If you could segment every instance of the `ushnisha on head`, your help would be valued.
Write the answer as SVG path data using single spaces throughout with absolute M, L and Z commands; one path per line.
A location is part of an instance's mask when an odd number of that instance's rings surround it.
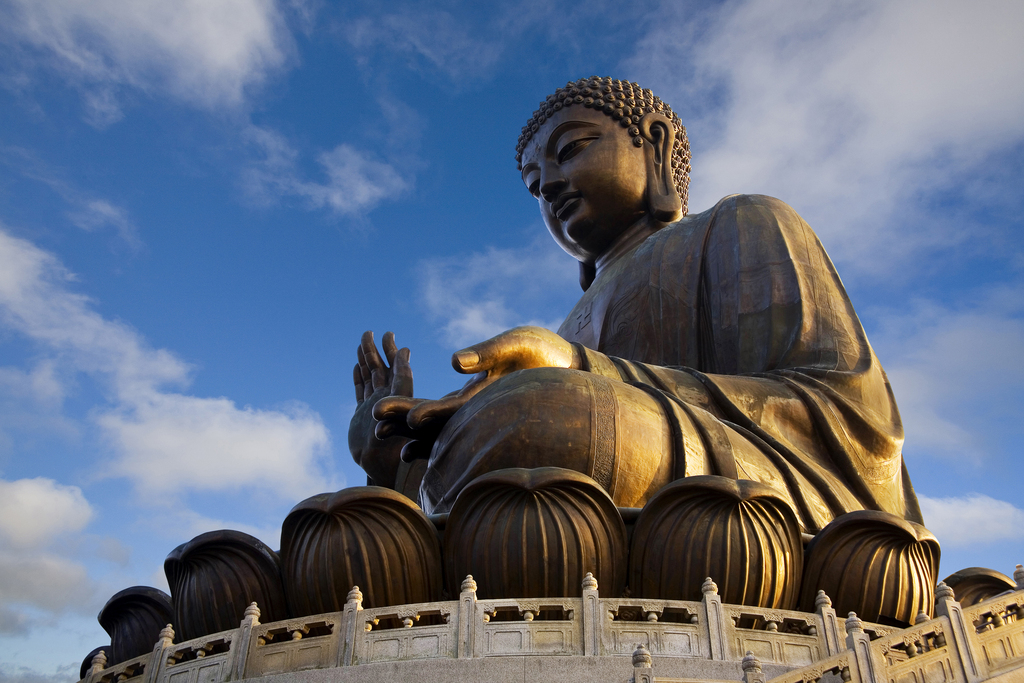
M 523 153 L 532 138 L 549 119 L 564 108 L 573 107 L 582 107 L 599 111 L 617 121 L 636 146 L 641 148 L 644 142 L 639 125 L 645 114 L 659 112 L 668 118 L 674 130 L 675 142 L 671 157 L 672 178 L 680 200 L 683 215 L 687 214 L 691 152 L 686 130 L 677 114 L 664 102 L 650 90 L 641 88 L 637 83 L 604 77 L 594 76 L 568 83 L 557 90 L 543 101 L 523 129 L 516 146 L 516 159 L 520 172 L 523 167 Z
M 604 78 L 591 78 L 569 83 L 542 102 L 520 137 L 515 156 L 525 185 L 538 202 L 545 225 L 559 246 L 580 262 L 580 283 L 586 290 L 601 269 L 658 230 L 685 216 L 690 167 L 690 145 L 678 116 L 652 92 L 632 83 Z

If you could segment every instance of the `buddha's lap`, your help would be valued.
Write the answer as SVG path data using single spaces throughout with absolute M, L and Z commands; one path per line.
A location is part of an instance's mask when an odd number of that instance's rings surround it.
M 427 509 L 438 512 L 447 510 L 460 490 L 476 477 L 498 469 L 554 466 L 578 471 L 593 477 L 609 492 L 618 506 L 639 506 L 672 478 L 671 427 L 658 400 L 643 390 L 623 382 L 580 371 L 556 368 L 542 368 L 516 372 L 498 381 L 473 398 L 453 416 L 436 441 L 420 494 Z

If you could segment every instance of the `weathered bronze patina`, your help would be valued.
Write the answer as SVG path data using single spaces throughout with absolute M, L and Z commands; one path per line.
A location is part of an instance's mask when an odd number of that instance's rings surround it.
M 627 82 L 595 77 L 570 83 L 542 102 L 520 137 L 516 152 L 522 177 L 555 241 L 579 262 L 584 294 L 556 333 L 537 327 L 516 328 L 454 354 L 454 369 L 473 376 L 462 389 L 436 401 L 414 398 L 408 348 L 399 350 L 391 333 L 384 336 L 382 359 L 369 332 L 363 336 L 354 375 L 358 404 L 350 432 L 350 450 L 375 483 L 416 496 L 426 513 L 447 513 L 462 490 L 482 475 L 509 468 L 559 467 L 591 476 L 621 508 L 641 508 L 671 481 L 702 475 L 757 483 L 791 510 L 802 532 L 813 535 L 841 516 L 864 509 L 882 513 L 871 524 L 921 524 L 921 513 L 902 459 L 903 429 L 891 389 L 834 267 L 812 229 L 786 203 L 764 196 L 732 195 L 702 213 L 687 215 L 689 145 L 677 115 L 651 92 Z M 709 485 L 707 496 L 679 493 L 695 501 L 679 524 L 702 524 L 710 541 L 699 552 L 712 554 L 737 545 L 743 525 L 712 521 L 716 487 Z M 933 584 L 934 559 L 906 572 Z M 762 569 L 781 575 L 801 569 L 776 567 L 766 558 Z M 763 556 L 787 556 L 781 540 Z M 797 588 L 788 585 L 783 602 L 791 602 Z

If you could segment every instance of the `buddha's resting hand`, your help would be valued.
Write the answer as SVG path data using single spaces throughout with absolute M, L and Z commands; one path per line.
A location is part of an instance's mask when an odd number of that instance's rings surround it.
M 373 415 L 373 407 L 384 397 L 402 397 L 407 401 L 412 401 L 413 379 L 410 363 L 410 350 L 406 348 L 398 349 L 392 332 L 386 332 L 382 340 L 385 362 L 378 351 L 371 331 L 366 331 L 357 350 L 358 362 L 354 368 L 353 377 L 356 395 L 357 407 L 350 423 L 349 446 L 354 459 L 377 484 L 388 487 L 393 484 L 400 460 L 400 451 L 408 441 L 406 430 L 388 430 L 387 426 L 379 422 Z
M 395 396 L 384 398 L 375 406 L 373 414 L 383 425 L 388 423 L 388 433 L 400 433 L 414 438 L 401 453 L 405 461 L 429 456 L 430 446 L 452 415 L 478 393 L 501 378 L 520 370 L 548 367 L 569 368 L 581 368 L 581 359 L 574 346 L 549 330 L 534 326 L 524 326 L 511 329 L 490 339 L 457 352 L 453 355 L 452 364 L 457 372 L 475 375 L 459 390 L 437 400 L 421 400 Z M 404 418 L 405 430 L 396 425 Z

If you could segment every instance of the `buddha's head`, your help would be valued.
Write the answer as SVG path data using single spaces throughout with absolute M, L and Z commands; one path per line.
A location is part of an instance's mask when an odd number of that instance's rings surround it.
M 650 91 L 628 82 L 595 77 L 568 83 L 546 99 L 524 128 L 517 147 L 517 159 L 526 188 L 537 198 L 544 221 L 557 243 L 582 264 L 581 279 L 586 289 L 593 276 L 593 265 L 622 234 L 642 221 L 650 228 L 677 220 L 686 214 L 691 152 L 684 128 L 676 114 Z

